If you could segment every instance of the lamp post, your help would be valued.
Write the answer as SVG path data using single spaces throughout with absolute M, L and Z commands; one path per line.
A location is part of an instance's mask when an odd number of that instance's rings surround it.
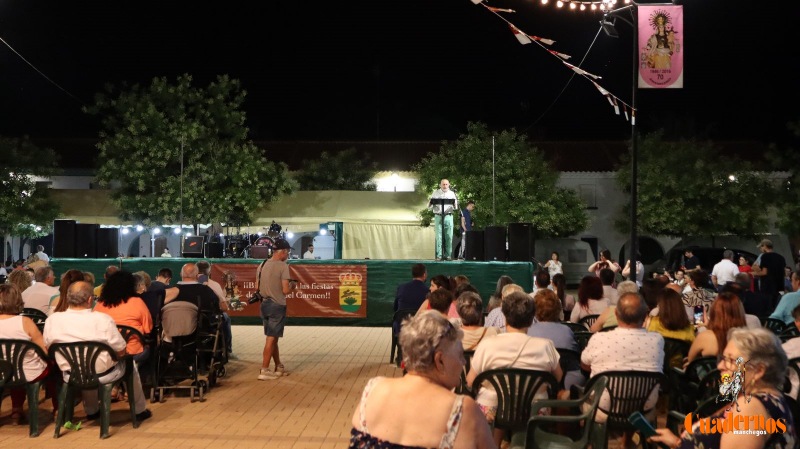
M 611 37 L 619 37 L 614 27 L 617 18 L 631 26 L 633 33 L 632 89 L 631 102 L 631 148 L 630 215 L 629 258 L 631 262 L 630 271 L 630 278 L 636 279 L 636 264 L 638 249 L 637 218 L 638 200 L 638 139 L 635 116 L 637 108 L 638 73 L 638 27 L 636 13 L 636 3 L 605 12 L 601 25 L 606 34 Z M 625 17 L 627 12 L 630 17 Z

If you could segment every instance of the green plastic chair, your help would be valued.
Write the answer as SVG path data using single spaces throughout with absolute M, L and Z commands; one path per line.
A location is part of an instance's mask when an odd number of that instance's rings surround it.
M 697 408 L 698 404 L 711 395 L 715 395 L 718 390 L 720 379 L 720 374 L 716 368 L 717 360 L 715 356 L 698 357 L 690 363 L 685 370 L 678 368 L 672 368 L 668 371 L 671 385 L 673 389 L 669 397 L 669 410 L 676 410 L 685 414 Z
M 574 336 L 579 348 L 579 352 L 581 352 L 585 349 L 588 344 L 589 339 L 594 335 L 591 331 L 586 330 L 584 331 L 573 332 Z
M 486 382 L 494 388 L 497 393 L 498 402 L 494 427 L 510 432 L 513 438 L 514 433 L 520 432 L 525 433 L 535 395 L 545 388 L 549 399 L 555 399 L 559 384 L 551 373 L 543 371 L 512 368 L 490 369 L 479 374 L 473 382 L 473 391 L 477 393 L 482 384 Z
M 472 391 L 467 384 L 466 377 L 469 372 L 471 365 L 471 359 L 474 355 L 474 351 L 464 350 L 464 357 L 466 362 L 462 370 L 461 377 L 461 381 L 459 386 L 455 388 L 455 393 L 457 394 L 473 396 L 473 392 Z
M 390 363 L 395 363 L 396 367 L 400 367 L 402 360 L 402 350 L 399 344 L 399 331 L 403 320 L 408 317 L 415 315 L 417 309 L 407 309 L 400 309 L 394 312 L 392 322 L 392 337 L 390 351 Z M 394 333 L 394 323 L 398 323 L 398 332 Z
M 782 320 L 774 318 L 767 317 L 762 324 L 762 326 L 770 330 L 776 334 L 776 335 L 780 335 L 783 330 L 787 327 L 786 323 Z
M 110 437 L 109 433 L 111 402 L 111 390 L 116 382 L 100 383 L 99 379 L 104 373 L 97 373 L 95 368 L 97 359 L 103 352 L 108 353 L 113 361 L 126 364 L 125 374 L 122 379 L 128 392 L 128 398 L 132 423 L 134 428 L 139 428 L 139 423 L 136 417 L 134 394 L 134 378 L 133 359 L 128 356 L 120 358 L 110 346 L 102 342 L 90 341 L 67 343 L 54 343 L 49 348 L 51 356 L 57 360 L 57 356 L 66 360 L 69 365 L 69 381 L 63 383 L 59 396 L 59 406 L 54 437 L 59 438 L 61 428 L 64 423 L 73 419 L 73 408 L 75 392 L 90 389 L 98 389 L 100 402 L 101 431 L 100 438 L 104 439 Z
M 528 449 L 583 449 L 589 444 L 594 427 L 594 419 L 602 393 L 607 386 L 608 379 L 602 377 L 594 383 L 592 388 L 586 391 L 584 396 L 575 400 L 537 400 L 533 404 L 525 433 L 517 433 L 512 438 L 510 448 L 515 449 L 523 448 Z M 581 430 L 576 440 L 571 436 L 552 431 L 552 425 L 560 423 L 567 424 L 576 424 Z M 548 407 L 552 410 L 559 408 L 578 412 L 574 415 L 539 415 L 539 411 Z M 589 406 L 586 411 L 582 411 L 585 404 Z
M 34 323 L 38 325 L 42 324 L 43 325 L 48 317 L 47 314 L 38 309 L 34 308 L 24 308 L 22 312 L 18 315 L 29 317 L 34 321 Z
M 155 385 L 156 374 L 155 373 L 155 364 L 153 361 L 153 354 L 155 351 L 151 339 L 145 336 L 137 329 L 130 326 L 117 324 L 116 326 L 126 343 L 135 338 L 139 340 L 144 347 L 149 346 L 151 351 L 148 359 L 139 363 L 138 368 L 143 386 L 151 386 Z
M 28 340 L 10 339 L 0 339 L 0 359 L 11 365 L 11 374 L 0 386 L 0 398 L 2 397 L 3 389 L 8 388 L 25 387 L 28 401 L 28 410 L 29 432 L 30 437 L 36 437 L 40 435 L 39 424 L 39 415 L 38 411 L 39 395 L 41 389 L 42 381 L 32 382 L 25 377 L 23 366 L 23 362 L 26 355 L 31 351 L 38 355 L 41 359 L 47 361 L 48 356 L 40 347 Z
M 599 314 L 593 314 L 591 315 L 587 315 L 580 319 L 579 319 L 578 323 L 584 325 L 586 329 L 587 330 L 591 329 L 591 327 L 596 321 L 599 317 Z
M 560 323 L 565 325 L 570 328 L 573 332 L 583 332 L 587 331 L 587 327 L 583 325 L 578 323 L 574 323 L 570 321 L 561 321 Z

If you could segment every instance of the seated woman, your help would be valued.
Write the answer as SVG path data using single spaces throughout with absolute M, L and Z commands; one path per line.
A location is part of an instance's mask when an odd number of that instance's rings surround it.
M 560 301 L 563 311 L 563 317 L 569 316 L 575 305 L 575 300 L 573 295 L 567 293 L 566 278 L 564 274 L 559 273 L 552 277 L 551 281 L 553 289 Z
M 681 298 L 681 294 L 674 290 L 669 288 L 663 288 L 657 296 L 658 316 L 649 316 L 649 321 L 646 326 L 648 331 L 660 333 L 663 337 L 676 339 L 686 341 L 690 343 L 694 341 L 695 337 L 695 328 L 689 319 L 687 315 Z M 670 361 L 670 367 L 681 367 L 683 363 L 681 354 L 676 354 L 677 359 Z
M 579 283 L 578 296 L 578 302 L 572 310 L 570 317 L 570 322 L 578 323 L 584 317 L 590 315 L 599 315 L 610 306 L 609 299 L 603 297 L 603 288 L 601 280 L 595 276 L 584 276 Z
M 56 312 L 62 312 L 68 309 L 68 305 L 66 299 L 67 292 L 70 285 L 76 282 L 85 280 L 85 274 L 79 270 L 71 269 L 65 272 L 61 277 L 59 288 L 59 294 L 52 297 L 50 301 L 50 311 L 49 315 Z
M 495 309 L 500 307 L 501 303 L 503 288 L 507 285 L 514 284 L 513 279 L 509 276 L 505 275 L 501 275 L 498 279 L 496 284 L 496 288 L 494 292 L 490 297 L 486 308 L 486 312 L 488 313 Z
M 456 287 L 453 279 L 441 274 L 431 278 L 430 283 L 430 292 L 428 298 L 424 300 L 417 312 L 418 313 L 428 310 L 431 310 L 430 299 L 430 294 L 431 294 L 440 289 L 448 290 L 452 295 Z M 450 318 L 459 318 L 453 304 L 453 307 L 446 312 Z
M 460 337 L 460 331 L 439 313 L 424 312 L 408 319 L 403 323 L 399 339 L 407 374 L 400 378 L 375 377 L 369 381 L 364 389 L 361 400 L 353 414 L 350 449 L 373 448 L 394 448 L 398 449 L 419 447 L 430 448 L 494 448 L 489 426 L 474 400 L 468 396 L 456 395 L 452 390 L 460 384 L 461 371 L 465 363 Z
M 30 318 L 18 315 L 23 309 L 23 302 L 20 292 L 13 284 L 1 284 L 0 289 L 0 339 L 13 339 L 29 341 L 40 347 L 46 352 L 42 335 L 35 323 Z M 23 371 L 28 382 L 33 382 L 45 379 L 52 370 L 47 361 L 42 359 L 34 352 L 30 351 L 24 355 L 23 364 Z M 12 406 L 11 417 L 15 423 L 20 424 L 24 422 L 23 406 L 26 396 L 25 387 L 13 388 L 10 392 Z M 54 413 L 57 409 L 56 383 L 54 379 L 45 383 L 45 388 L 51 399 Z M 39 404 L 33 404 L 34 408 Z
M 727 342 L 717 366 L 723 376 L 727 375 L 733 378 L 739 373 L 745 372 L 745 383 L 738 395 L 722 403 L 718 411 L 711 415 L 711 419 L 722 417 L 726 419 L 733 419 L 733 414 L 764 423 L 773 420 L 784 424 L 786 430 L 771 432 L 757 424 L 754 430 L 764 430 L 763 435 L 758 432 L 704 432 L 700 430 L 700 420 L 695 420 L 691 433 L 684 431 L 679 438 L 667 429 L 656 429 L 657 436 L 651 437 L 652 441 L 664 443 L 669 447 L 686 449 L 702 447 L 709 448 L 736 448 L 759 449 L 764 448 L 768 442 L 770 447 L 790 448 L 795 447 L 797 436 L 796 426 L 788 404 L 782 392 L 787 366 L 787 357 L 777 336 L 767 329 L 732 328 L 727 336 Z
M 536 322 L 530 326 L 527 332 L 528 336 L 550 339 L 557 349 L 566 349 L 574 351 L 579 351 L 577 342 L 571 329 L 560 322 L 559 315 L 561 303 L 555 293 L 548 289 L 543 289 L 536 292 L 534 296 Z M 565 377 L 564 386 L 566 390 L 570 391 L 572 385 L 583 385 L 586 380 L 581 372 L 579 359 L 575 359 L 569 366 L 562 365 Z
M 466 379 L 473 391 L 477 391 L 476 401 L 489 422 L 493 424 L 497 409 L 497 392 L 490 386 L 481 385 L 479 390 L 472 385 L 476 377 L 484 371 L 499 368 L 518 368 L 551 372 L 559 382 L 563 374 L 559 364 L 559 355 L 552 340 L 548 339 L 528 336 L 527 332 L 533 321 L 536 305 L 525 292 L 514 292 L 504 297 L 501 307 L 506 321 L 506 333 L 485 339 L 479 344 L 471 361 L 471 367 Z M 500 429 L 494 429 L 495 442 L 499 447 L 504 432 Z
M 592 325 L 590 329 L 591 332 L 598 332 L 605 328 L 614 327 L 618 326 L 617 318 L 615 312 L 616 306 L 611 305 L 602 312 L 600 314 L 597 320 Z M 635 282 L 626 280 L 619 283 L 617 287 L 617 292 L 619 297 L 627 293 L 637 293 L 639 289 Z
M 471 292 L 465 292 L 460 295 L 456 302 L 456 308 L 461 320 L 461 328 L 463 333 L 462 344 L 465 351 L 474 351 L 483 338 L 490 337 L 498 334 L 498 328 L 492 327 L 483 327 L 481 324 L 483 305 L 480 297 L 477 293 Z
M 94 311 L 104 313 L 112 317 L 117 325 L 125 325 L 135 328 L 144 335 L 148 335 L 152 330 L 153 324 L 150 312 L 142 299 L 137 296 L 137 282 L 133 274 L 124 270 L 120 270 L 108 277 Z M 144 345 L 138 338 L 131 338 L 127 343 L 126 353 L 133 355 L 133 360 L 140 363 L 148 358 L 150 351 L 149 347 Z
M 684 367 L 697 358 L 709 356 L 718 356 L 726 346 L 728 333 L 730 329 L 738 327 L 745 327 L 746 323 L 744 309 L 739 297 L 729 292 L 724 292 L 717 295 L 717 299 L 712 302 L 704 326 L 706 330 L 698 333 L 690 348 Z

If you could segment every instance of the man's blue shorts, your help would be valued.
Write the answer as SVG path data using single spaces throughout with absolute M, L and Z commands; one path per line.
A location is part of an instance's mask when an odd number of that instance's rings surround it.
M 283 337 L 284 329 L 286 318 L 286 313 L 287 307 L 284 305 L 279 305 L 270 299 L 266 299 L 261 303 L 260 310 L 261 316 L 264 328 L 264 332 L 266 336 L 279 337 Z

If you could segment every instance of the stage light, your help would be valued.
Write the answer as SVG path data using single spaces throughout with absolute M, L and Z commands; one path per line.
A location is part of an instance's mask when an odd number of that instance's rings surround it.
M 188 237 L 192 235 L 192 232 L 191 231 L 187 231 L 185 235 Z
M 179 235 L 177 234 L 181 234 L 181 229 L 180 227 L 176 227 L 175 229 L 174 227 L 174 234 Z
M 319 225 L 319 235 L 327 235 L 329 230 L 327 222 Z
M 286 236 L 288 237 L 286 238 L 294 238 L 294 233 L 292 232 L 287 232 Z
M 137 231 L 140 232 L 144 230 L 144 227 L 141 225 L 137 225 L 136 228 Z
M 161 233 L 161 229 L 157 227 L 153 229 L 153 234 L 156 235 L 160 234 Z
M 125 227 L 121 229 L 121 233 L 124 235 L 127 235 L 129 232 L 129 228 Z

